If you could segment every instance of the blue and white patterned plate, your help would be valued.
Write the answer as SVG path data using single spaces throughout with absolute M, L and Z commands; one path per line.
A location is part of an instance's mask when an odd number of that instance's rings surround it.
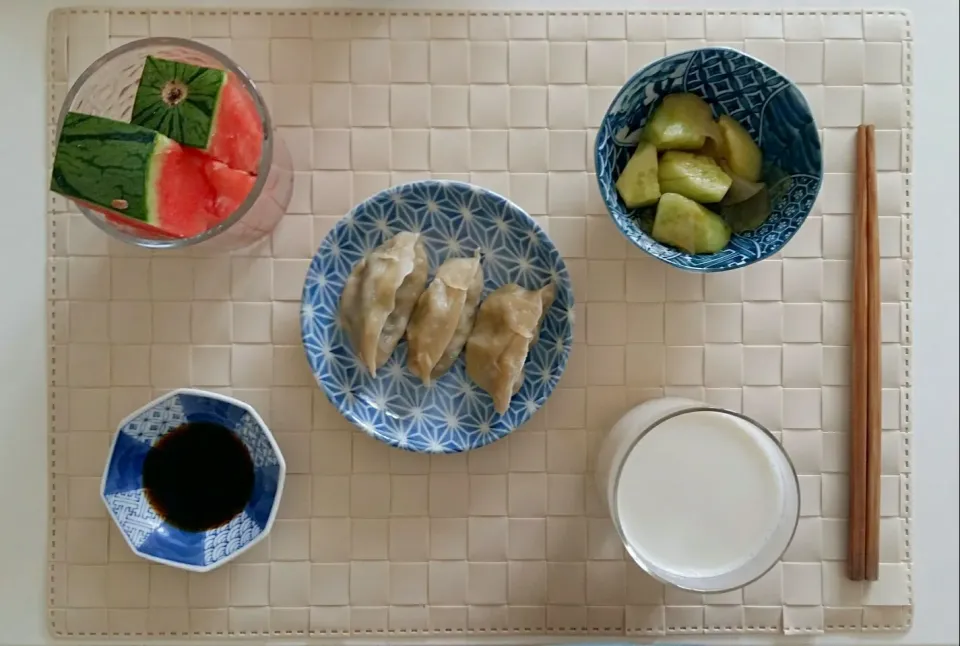
M 188 570 L 202 572 L 211 570 L 236 557 L 260 541 L 271 529 L 279 503 L 285 476 L 285 463 L 278 446 L 263 421 L 253 408 L 233 398 L 200 390 L 180 389 L 168 393 L 130 415 L 119 425 L 102 478 L 101 495 L 109 513 L 132 550 L 143 558 Z M 218 424 L 235 432 L 247 447 L 254 464 L 255 480 L 250 500 L 242 512 L 225 525 L 203 532 L 189 532 L 170 525 L 156 513 L 145 494 L 142 475 L 144 461 L 149 450 L 162 436 L 186 422 L 206 422 Z
M 389 188 L 358 205 L 333 228 L 323 241 L 308 270 L 303 291 L 301 321 L 303 343 L 311 370 L 330 401 L 346 418 L 373 437 L 393 446 L 416 452 L 455 453 L 483 446 L 500 438 L 528 420 L 552 393 L 565 367 L 572 342 L 574 301 L 569 275 L 559 252 L 541 228 L 521 209 L 503 197 L 479 187 L 463 183 L 443 181 L 421 181 Z M 406 367 L 406 343 L 402 341 L 384 367 L 373 377 L 361 366 L 339 323 L 338 308 L 345 281 L 357 260 L 400 231 L 422 232 L 432 272 L 449 256 L 468 256 L 481 249 L 484 272 L 484 295 L 511 281 L 533 290 L 554 280 L 558 295 L 544 320 L 538 342 L 531 349 L 525 368 L 525 380 L 504 415 L 496 414 L 491 397 L 467 378 L 462 355 L 448 372 L 427 388 Z
M 641 69 L 621 88 L 604 117 L 596 139 L 595 162 L 600 193 L 614 222 L 631 242 L 646 253 L 680 269 L 702 272 L 726 271 L 751 264 L 777 253 L 800 228 L 812 208 L 820 188 L 823 173 L 820 139 L 810 108 L 798 88 L 773 68 L 754 58 L 733 49 L 716 47 L 692 50 L 665 57 Z M 772 169 L 780 169 L 771 187 L 772 212 L 767 221 L 754 231 L 733 235 L 729 244 L 718 253 L 692 255 L 658 242 L 641 230 L 636 221 L 638 211 L 626 208 L 615 187 L 615 182 L 637 145 L 638 131 L 664 96 L 681 92 L 693 93 L 705 99 L 717 116 L 725 114 L 737 120 L 758 143 L 764 158 L 764 181 L 771 181 Z

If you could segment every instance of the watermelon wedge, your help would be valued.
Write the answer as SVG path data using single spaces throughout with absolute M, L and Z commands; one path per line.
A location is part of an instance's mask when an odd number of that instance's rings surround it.
M 203 67 L 184 62 L 147 56 L 134 100 L 131 123 L 157 131 L 184 145 L 198 148 L 233 169 L 255 174 L 259 166 L 263 136 L 263 126 L 252 99 L 237 77 L 226 70 Z
M 191 237 L 205 231 L 214 217 L 213 211 L 216 195 L 203 170 L 204 158 L 160 133 L 145 128 L 106 118 L 70 112 L 66 117 L 58 140 L 51 178 L 51 190 L 104 213 L 112 222 L 166 237 Z
M 204 167 L 205 175 L 211 186 L 215 196 L 212 207 L 212 211 L 216 224 L 227 218 L 234 213 L 250 192 L 256 180 L 256 176 L 230 168 L 221 162 L 213 160 L 208 160 Z

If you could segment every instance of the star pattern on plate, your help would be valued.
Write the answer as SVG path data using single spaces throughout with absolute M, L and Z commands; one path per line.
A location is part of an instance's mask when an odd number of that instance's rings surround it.
M 310 367 L 329 400 L 349 420 L 371 436 L 396 447 L 418 452 L 453 453 L 476 448 L 497 440 L 530 419 L 552 393 L 566 365 L 573 339 L 573 293 L 569 275 L 557 248 L 533 219 L 510 201 L 480 187 L 457 182 L 430 180 L 391 187 L 358 205 L 329 232 L 312 260 L 305 280 L 301 310 L 302 340 Z M 543 320 L 538 341 L 530 350 L 521 387 L 504 415 L 495 413 L 491 396 L 477 387 L 467 376 L 462 355 L 445 375 L 426 387 L 406 367 L 406 344 L 402 341 L 384 367 L 371 377 L 360 364 L 339 323 L 339 299 L 346 279 L 357 260 L 401 230 L 421 232 L 433 272 L 446 258 L 469 256 L 480 251 L 484 265 L 484 295 L 511 281 L 535 290 L 552 280 L 557 286 L 557 298 Z

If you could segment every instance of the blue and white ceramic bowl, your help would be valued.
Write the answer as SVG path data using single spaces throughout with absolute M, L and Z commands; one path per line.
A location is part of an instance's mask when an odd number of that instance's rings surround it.
M 483 188 L 463 183 L 443 181 L 421 181 L 389 188 L 355 207 L 326 236 L 309 267 L 303 291 L 301 321 L 303 343 L 311 370 L 329 399 L 344 416 L 368 434 L 392 446 L 416 452 L 453 453 L 480 447 L 499 439 L 528 420 L 552 393 L 565 367 L 572 343 L 574 298 L 568 272 L 556 247 L 534 220 L 512 202 Z M 406 343 L 402 341 L 384 367 L 373 378 L 359 362 L 342 329 L 338 317 L 339 301 L 346 279 L 357 260 L 400 231 L 422 232 L 432 272 L 448 257 L 472 255 L 478 248 L 483 255 L 484 295 L 512 281 L 533 290 L 554 280 L 558 293 L 541 326 L 540 338 L 528 354 L 524 382 L 504 415 L 496 413 L 490 396 L 472 383 L 466 374 L 462 355 L 448 372 L 427 388 L 406 367 Z
M 718 272 L 746 266 L 777 253 L 800 228 L 812 208 L 820 188 L 823 173 L 820 141 L 816 125 L 807 102 L 797 87 L 773 68 L 754 58 L 733 49 L 716 47 L 692 50 L 665 57 L 641 69 L 627 82 L 616 96 L 603 119 L 596 139 L 595 164 L 600 193 L 613 220 L 629 241 L 648 254 L 680 269 L 701 272 Z M 770 188 L 774 199 L 770 218 L 756 230 L 733 236 L 729 244 L 718 253 L 692 255 L 658 242 L 641 230 L 634 219 L 638 213 L 625 206 L 615 187 L 615 182 L 636 147 L 639 130 L 665 95 L 684 92 L 696 94 L 710 104 L 716 116 L 726 114 L 738 121 L 758 143 L 764 157 L 764 175 L 768 181 L 770 168 L 779 168 L 785 176 Z
M 267 426 L 252 407 L 233 398 L 201 390 L 179 389 L 162 396 L 132 414 L 121 422 L 113 442 L 101 483 L 101 495 L 109 513 L 132 550 L 145 559 L 196 572 L 209 571 L 233 559 L 260 541 L 272 527 L 280 501 L 285 475 L 285 461 Z M 255 478 L 251 498 L 243 511 L 223 526 L 203 532 L 189 532 L 170 525 L 158 515 L 145 494 L 142 475 L 144 461 L 148 451 L 164 434 L 187 422 L 205 422 L 218 424 L 236 433 L 247 448 L 253 461 Z

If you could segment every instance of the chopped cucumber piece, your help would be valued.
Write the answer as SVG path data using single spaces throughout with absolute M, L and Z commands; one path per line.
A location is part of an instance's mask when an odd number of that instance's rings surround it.
M 724 163 L 723 151 L 718 140 L 707 138 L 703 146 L 694 152 L 699 155 L 709 157 L 722 166 Z
M 732 180 L 714 160 L 708 157 L 680 151 L 668 151 L 663 154 L 659 167 L 659 179 L 660 187 L 663 192 L 677 193 L 700 203 L 714 203 L 722 200 L 730 187 Z
M 616 181 L 616 187 L 627 208 L 636 208 L 656 203 L 660 196 L 660 190 L 658 180 L 658 168 L 657 151 L 654 145 L 647 142 L 641 142 Z
M 763 160 L 761 151 L 749 134 L 738 122 L 727 115 L 722 115 L 717 122 L 723 136 L 722 140 L 723 154 L 728 165 L 735 174 L 748 181 L 755 182 L 760 180 Z
M 677 247 L 691 254 L 718 252 L 726 246 L 731 234 L 730 228 L 722 218 L 694 201 L 676 193 L 663 193 L 659 203 L 651 237 L 659 242 Z
M 658 150 L 696 150 L 703 146 L 707 138 L 722 142 L 722 136 L 717 125 L 714 121 L 711 109 L 704 100 L 694 94 L 672 94 L 664 97 L 645 125 L 643 133 L 644 139 L 654 144 Z

